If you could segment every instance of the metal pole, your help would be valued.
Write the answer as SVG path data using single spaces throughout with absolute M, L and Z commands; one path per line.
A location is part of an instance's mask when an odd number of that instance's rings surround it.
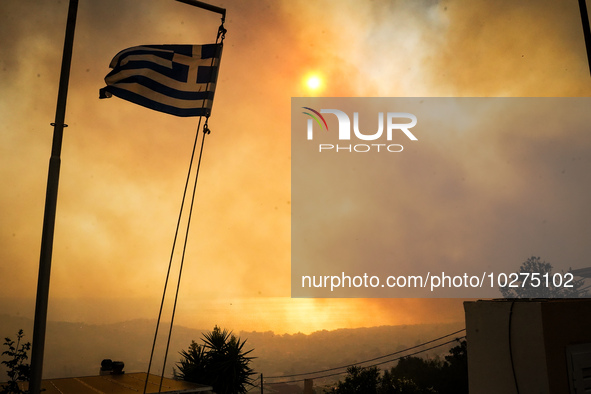
M 264 389 L 263 384 L 263 373 L 261 373 L 260 376 L 260 393 L 263 394 Z
M 63 134 L 67 96 L 74 35 L 77 14 L 78 0 L 70 0 L 68 14 L 63 53 L 56 110 L 52 147 L 48 175 L 42 236 L 35 312 L 31 362 L 31 379 L 28 391 L 33 394 L 40 394 L 41 388 L 48 302 L 53 242 L 60 168 L 61 159 L 60 159 Z
M 191 5 L 200 8 L 216 13 L 221 14 L 222 16 L 222 21 L 226 20 L 225 19 L 226 13 L 226 9 L 208 4 L 197 0 L 176 0 L 176 1 Z
M 589 20 L 586 3 L 586 0 L 579 0 L 579 8 L 580 10 L 582 23 L 585 42 L 588 61 L 589 68 L 591 74 L 591 30 Z

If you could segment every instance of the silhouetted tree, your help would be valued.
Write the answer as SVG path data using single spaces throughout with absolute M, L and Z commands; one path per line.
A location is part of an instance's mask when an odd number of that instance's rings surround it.
M 203 334 L 203 344 L 198 344 L 193 340 L 187 351 L 181 351 L 182 360 L 177 365 L 178 371 L 174 369 L 175 378 L 203 384 L 211 385 L 216 393 L 223 394 L 246 393 L 248 386 L 253 386 L 253 381 L 251 377 L 255 373 L 249 365 L 253 357 L 246 356 L 254 349 L 246 351 L 242 350 L 246 341 L 242 341 L 226 330 L 222 330 L 215 325 L 213 331 Z
M 424 359 L 419 357 L 409 356 L 399 360 L 397 366 L 390 368 L 390 375 L 394 380 L 407 381 L 411 381 L 417 386 L 416 393 L 439 393 L 439 388 L 442 377 L 441 371 L 444 363 L 438 359 Z
M 427 389 L 419 387 L 412 379 L 405 378 L 395 377 L 388 371 L 386 370 L 378 387 L 378 394 L 429 394 L 436 393 L 433 389 L 429 388 Z
M 552 273 L 553 267 L 549 262 L 541 261 L 540 257 L 532 256 L 522 263 L 518 272 L 507 275 L 507 280 L 506 285 L 498 288 L 504 298 L 576 298 L 588 296 L 588 291 L 582 288 L 584 284 L 584 280 L 578 280 L 567 278 L 564 272 L 558 273 Z
M 332 388 L 329 392 L 339 394 L 361 393 L 376 394 L 468 394 L 467 348 L 467 344 L 464 339 L 460 344 L 449 351 L 449 355 L 445 356 L 445 362 L 438 359 L 424 359 L 412 356 L 401 358 L 396 366 L 386 371 L 380 377 L 380 370 L 376 367 L 349 367 L 344 381 L 338 383 L 336 387 Z
M 449 351 L 449 355 L 445 356 L 446 361 L 441 369 L 442 377 L 440 384 L 440 391 L 442 394 L 447 393 L 452 394 L 467 394 L 469 389 L 468 380 L 467 340 L 462 340 L 459 345 L 454 347 Z
M 367 367 L 367 368 L 356 366 L 347 367 L 347 375 L 344 381 L 338 382 L 337 387 L 333 388 L 331 392 L 339 394 L 354 394 L 358 393 L 377 394 L 377 390 L 380 379 L 380 370 L 376 367 Z
M 17 339 L 16 343 L 8 337 L 6 337 L 4 345 L 8 347 L 8 350 L 3 351 L 2 354 L 8 356 L 8 360 L 4 360 L 0 363 L 6 365 L 9 381 L 0 387 L 0 394 L 15 394 L 28 393 L 28 391 L 20 390 L 18 383 L 20 381 L 29 381 L 30 377 L 30 365 L 24 363 L 28 358 L 27 351 L 30 350 L 30 341 L 21 345 L 21 341 L 24 335 L 22 329 L 20 329 L 17 334 Z

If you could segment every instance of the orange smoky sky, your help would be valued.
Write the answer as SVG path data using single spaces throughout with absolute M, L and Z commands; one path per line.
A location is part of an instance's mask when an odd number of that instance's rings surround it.
M 212 133 L 206 139 L 179 299 L 177 323 L 197 327 L 220 325 L 236 330 L 273 330 L 279 333 L 378 325 L 462 321 L 462 299 L 290 299 L 290 242 L 291 205 L 290 97 L 317 95 L 338 97 L 473 96 L 589 96 L 591 85 L 577 1 L 436 1 L 287 1 L 211 1 L 227 10 L 226 39 L 210 126 Z M 98 100 L 111 57 L 124 48 L 146 44 L 201 44 L 215 42 L 219 16 L 170 0 L 81 0 L 78 13 L 63 148 L 51 278 L 49 319 L 100 322 L 142 318 L 156 318 L 197 123 L 196 118 L 179 118 L 154 112 L 116 98 Z M 33 316 L 48 164 L 68 1 L 7 0 L 0 5 L 0 177 L 0 312 Z M 322 76 L 322 89 L 310 91 L 303 79 L 312 72 Z

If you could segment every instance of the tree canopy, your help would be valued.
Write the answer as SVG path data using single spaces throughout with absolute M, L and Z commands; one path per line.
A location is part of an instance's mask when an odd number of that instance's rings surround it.
M 552 264 L 542 261 L 540 257 L 532 256 L 522 263 L 518 272 L 507 275 L 507 280 L 504 286 L 500 286 L 499 290 L 504 298 L 578 298 L 588 296 L 588 291 L 583 289 L 584 283 L 583 279 L 575 280 L 572 274 L 562 272 L 553 273 L 553 268 Z
M 370 367 L 363 367 L 355 366 L 347 368 L 347 376 L 328 392 L 339 394 L 365 393 L 370 394 L 468 394 L 467 345 L 464 339 L 460 344 L 449 351 L 449 355 L 445 356 L 445 361 L 438 359 L 425 359 L 411 356 L 400 359 L 397 365 L 382 373 L 376 366 Z
M 226 330 L 215 326 L 212 331 L 203 334 L 202 345 L 192 341 L 188 349 L 180 352 L 182 358 L 174 370 L 174 377 L 192 382 L 211 385 L 216 393 L 222 394 L 239 393 L 246 393 L 249 386 L 253 386 L 253 381 L 251 377 L 255 373 L 249 365 L 253 357 L 246 356 L 254 350 L 243 351 L 246 340 L 242 341 Z

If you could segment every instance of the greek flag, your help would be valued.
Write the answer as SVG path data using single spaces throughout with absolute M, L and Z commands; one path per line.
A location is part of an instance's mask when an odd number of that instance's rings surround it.
M 129 48 L 121 51 L 112 60 L 109 67 L 113 69 L 105 78 L 106 86 L 100 90 L 99 98 L 108 98 L 113 95 L 148 108 L 170 114 L 183 117 L 194 116 L 210 116 L 222 50 L 222 44 L 202 45 L 148 45 Z

